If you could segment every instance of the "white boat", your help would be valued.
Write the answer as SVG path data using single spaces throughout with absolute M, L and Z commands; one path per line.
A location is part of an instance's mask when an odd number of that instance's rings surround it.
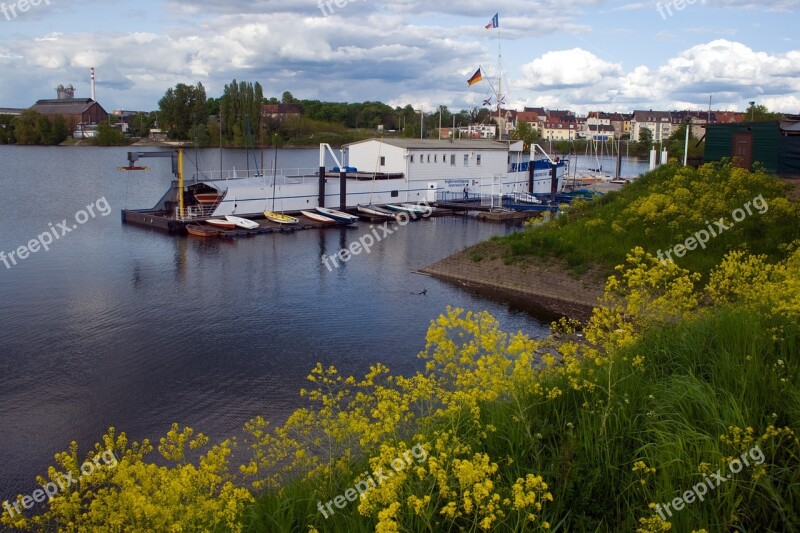
M 358 216 L 353 215 L 340 211 L 332 209 L 321 207 L 315 207 L 316 211 L 324 216 L 345 224 L 350 224 L 358 222 L 359 219 Z
M 426 208 L 413 204 L 404 204 L 396 205 L 390 204 L 386 207 L 398 213 L 404 213 L 413 215 L 416 217 L 425 215 L 431 212 L 430 208 Z
M 369 216 L 387 218 L 392 218 L 395 216 L 395 212 L 370 204 L 366 205 L 362 204 L 358 204 L 357 209 L 359 212 Z
M 244 229 L 255 229 L 259 227 L 259 224 L 251 220 L 246 219 L 236 216 L 230 215 L 226 215 L 225 218 L 228 221 L 234 224 L 238 227 Z
M 338 224 L 338 221 L 329 217 L 311 211 L 301 210 L 300 213 L 310 219 L 316 222 L 320 222 L 325 224 L 329 224 L 333 225 Z
M 224 229 L 232 229 L 236 227 L 235 223 L 228 220 L 216 219 L 207 219 L 205 223 Z

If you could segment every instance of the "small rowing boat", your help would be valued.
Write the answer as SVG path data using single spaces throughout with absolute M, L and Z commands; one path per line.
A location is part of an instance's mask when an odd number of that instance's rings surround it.
M 255 229 L 259 227 L 259 224 L 254 221 L 231 215 L 226 215 L 225 218 L 227 221 L 233 223 L 237 227 L 244 229 Z
M 309 211 L 301 210 L 300 213 L 313 221 L 332 225 L 339 224 L 336 220 L 318 213 L 313 212 Z
M 209 219 L 205 222 L 215 227 L 223 229 L 234 229 L 237 225 L 234 223 L 226 220 L 218 219 Z
M 279 224 L 296 224 L 300 221 L 296 218 L 291 216 L 276 212 L 272 211 L 265 211 L 264 215 L 266 219 Z
M 187 232 L 191 235 L 202 237 L 215 237 L 219 236 L 220 232 L 219 230 L 211 227 L 192 224 L 188 224 L 186 227 Z
M 325 216 L 343 224 L 352 224 L 358 222 L 359 218 L 357 216 L 353 215 L 340 211 L 326 208 L 322 207 L 315 207 L 316 211 L 324 216 Z

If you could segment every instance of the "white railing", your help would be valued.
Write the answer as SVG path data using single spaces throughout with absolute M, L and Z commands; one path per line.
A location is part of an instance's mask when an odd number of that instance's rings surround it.
M 175 206 L 175 216 L 177 220 L 190 220 L 198 218 L 203 218 L 211 216 L 216 207 L 217 206 L 209 206 L 195 205 L 186 207 L 181 211 L 179 207 Z
M 202 171 L 192 175 L 191 181 L 224 181 L 242 179 L 264 179 L 266 183 L 272 184 L 273 173 L 272 169 L 251 170 L 235 169 L 221 171 L 217 170 L 211 171 Z M 280 168 L 275 171 L 275 175 L 277 183 L 301 183 L 307 181 L 317 181 L 319 169 L 307 168 L 297 168 Z

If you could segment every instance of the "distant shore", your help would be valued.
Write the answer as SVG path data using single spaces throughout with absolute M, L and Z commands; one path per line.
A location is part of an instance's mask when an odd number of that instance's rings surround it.
M 508 264 L 501 258 L 499 244 L 486 242 L 450 256 L 421 270 L 423 274 L 469 286 L 483 287 L 513 294 L 535 306 L 554 314 L 584 320 L 588 318 L 603 292 L 606 276 L 598 269 L 591 269 L 581 276 L 577 277 L 569 272 L 565 265 L 556 260 L 544 261 L 532 258 Z

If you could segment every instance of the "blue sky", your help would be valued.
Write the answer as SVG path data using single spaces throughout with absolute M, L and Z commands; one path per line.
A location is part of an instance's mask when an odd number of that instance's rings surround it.
M 410 105 L 431 110 L 441 104 L 457 109 L 479 105 L 491 92 L 486 81 L 468 88 L 465 82 L 480 64 L 492 78 L 497 72 L 498 36 L 502 47 L 503 90 L 509 107 L 538 106 L 573 109 L 581 114 L 591 110 L 628 111 L 635 109 L 705 109 L 712 94 L 714 109 L 741 110 L 752 100 L 776 110 L 800 114 L 800 0 L 774 0 L 763 5 L 747 0 L 670 0 L 634 2 L 623 0 L 500 0 L 493 3 L 464 0 L 457 3 L 434 0 L 340 0 L 320 9 L 319 0 L 141 1 L 40 0 L 22 13 L 18 0 L 0 0 L 0 107 L 27 107 L 40 98 L 53 98 L 58 84 L 74 84 L 78 96 L 89 97 L 89 67 L 96 67 L 97 99 L 107 109 L 153 110 L 166 89 L 178 83 L 204 83 L 209 96 L 220 96 L 223 85 L 234 79 L 261 82 L 269 96 L 289 90 L 297 97 L 341 101 L 379 100 L 395 105 Z M 483 29 L 496 11 L 500 14 L 500 30 Z

